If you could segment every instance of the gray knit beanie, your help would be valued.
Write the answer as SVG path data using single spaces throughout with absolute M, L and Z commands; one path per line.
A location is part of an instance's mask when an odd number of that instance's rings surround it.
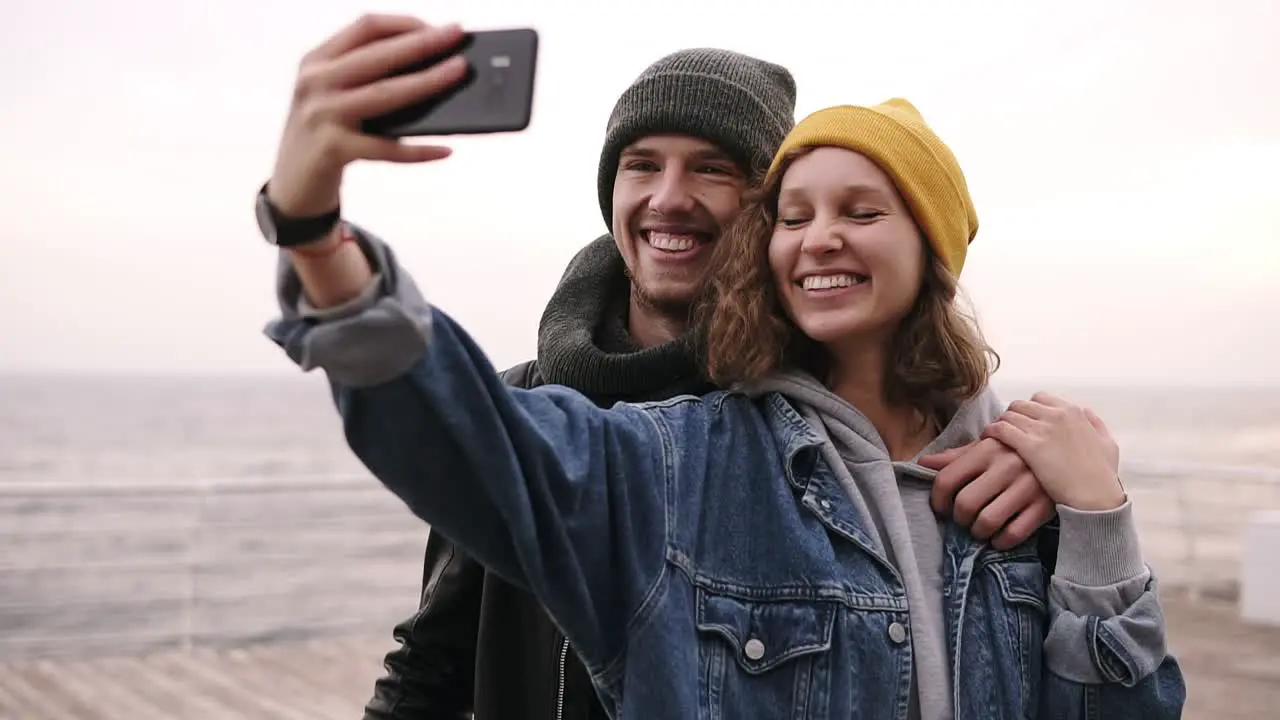
M 795 83 L 791 73 L 783 67 L 739 53 L 719 49 L 701 48 L 677 51 L 654 62 L 620 96 L 609 119 L 599 165 L 598 183 L 599 201 L 607 227 L 612 232 L 612 195 L 620 153 L 626 146 L 644 136 L 669 133 L 696 136 L 713 143 L 753 175 L 765 172 L 779 145 L 794 125 Z

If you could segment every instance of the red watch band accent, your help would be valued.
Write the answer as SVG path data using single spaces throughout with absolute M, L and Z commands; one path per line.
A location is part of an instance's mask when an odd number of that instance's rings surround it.
M 309 259 L 326 259 L 336 254 L 347 243 L 356 241 L 355 234 L 346 223 L 340 223 L 340 239 L 335 243 L 314 249 L 308 249 L 304 246 L 296 246 L 288 249 L 293 253 Z

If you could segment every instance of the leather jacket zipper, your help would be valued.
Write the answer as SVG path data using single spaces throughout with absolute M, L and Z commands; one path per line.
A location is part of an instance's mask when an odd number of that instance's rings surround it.
M 569 646 L 568 640 L 564 639 L 560 650 L 558 682 L 558 692 L 556 712 L 556 720 L 564 720 L 564 707 L 566 684 L 566 669 Z

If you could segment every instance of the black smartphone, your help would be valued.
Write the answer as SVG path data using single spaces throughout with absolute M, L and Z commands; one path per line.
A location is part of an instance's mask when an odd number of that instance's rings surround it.
M 439 96 L 363 121 L 363 132 L 386 137 L 400 137 L 511 132 L 527 129 L 531 119 L 539 35 L 533 29 L 519 28 L 469 32 L 460 43 L 446 52 L 391 73 L 397 75 L 419 71 L 459 53 L 467 60 L 468 74 L 463 82 Z

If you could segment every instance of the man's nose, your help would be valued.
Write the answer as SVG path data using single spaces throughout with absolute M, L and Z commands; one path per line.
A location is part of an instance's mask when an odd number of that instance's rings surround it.
M 650 198 L 649 207 L 655 213 L 661 215 L 672 215 L 687 214 L 694 209 L 696 202 L 690 187 L 683 173 L 675 172 L 664 172 L 659 179 L 658 184 Z

